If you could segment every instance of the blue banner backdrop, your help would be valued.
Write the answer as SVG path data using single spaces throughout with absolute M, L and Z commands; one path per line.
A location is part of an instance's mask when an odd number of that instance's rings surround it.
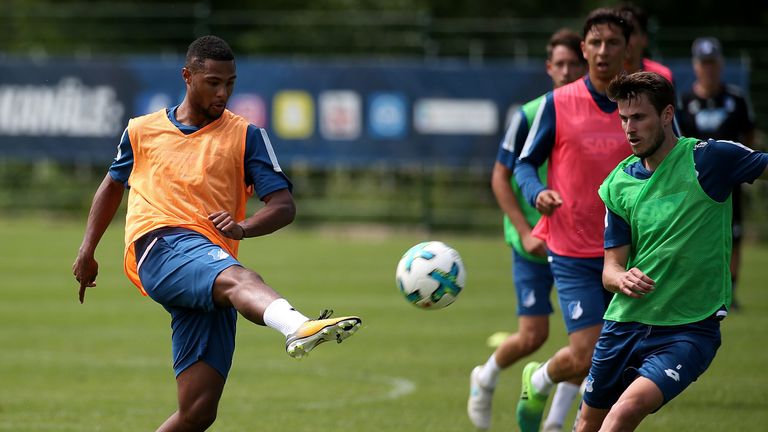
M 384 163 L 394 165 L 440 164 L 447 165 L 492 164 L 511 111 L 552 88 L 542 62 L 489 62 L 480 66 L 459 62 L 441 61 L 437 63 L 380 62 L 290 61 L 243 59 L 237 61 L 237 83 L 228 108 L 267 130 L 282 164 L 301 161 L 312 165 Z M 115 156 L 117 143 L 129 118 L 180 103 L 185 92 L 180 74 L 182 59 L 142 58 L 88 60 L 54 59 L 41 62 L 27 59 L 4 59 L 0 64 L 0 158 L 29 159 L 49 158 L 67 162 L 108 163 Z M 667 62 L 673 70 L 678 88 L 688 89 L 694 79 L 689 60 Z M 748 68 L 737 62 L 727 64 L 725 80 L 748 89 Z

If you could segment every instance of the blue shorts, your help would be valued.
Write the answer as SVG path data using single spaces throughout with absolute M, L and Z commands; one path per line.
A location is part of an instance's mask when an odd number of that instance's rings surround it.
M 218 246 L 196 232 L 177 228 L 155 230 L 137 242 L 137 256 L 141 256 L 138 271 L 141 282 L 150 297 L 165 308 L 171 314 L 173 365 L 176 376 L 198 361 L 203 360 L 226 378 L 231 367 L 235 344 L 236 312 L 233 307 L 219 308 L 213 304 L 212 287 L 217 276 L 228 267 L 241 264 Z
M 540 263 L 528 260 L 513 249 L 513 279 L 515 287 L 517 299 L 517 314 L 521 316 L 528 315 L 532 316 L 539 315 L 550 315 L 553 311 L 550 296 L 553 283 L 553 277 L 548 264 Z
M 588 406 L 599 409 L 608 409 L 616 402 L 627 387 L 640 375 L 654 382 L 662 392 L 665 404 L 682 392 L 686 387 L 697 379 L 710 365 L 721 343 L 720 322 L 713 317 L 695 323 L 673 326 L 654 326 L 633 322 L 624 323 L 612 321 L 606 321 L 595 349 L 589 374 L 586 381 L 584 401 Z
M 603 316 L 613 294 L 604 289 L 602 282 L 603 258 L 580 258 L 568 257 L 555 254 L 550 251 L 549 256 L 550 267 L 553 275 L 565 324 L 568 334 L 581 329 L 603 323 Z

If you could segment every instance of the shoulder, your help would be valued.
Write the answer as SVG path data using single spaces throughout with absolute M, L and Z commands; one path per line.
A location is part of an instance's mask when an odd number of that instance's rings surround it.
M 648 58 L 643 58 L 643 69 L 647 71 L 657 73 L 665 78 L 671 82 L 673 79 L 672 71 L 666 66 L 660 63 L 655 61 Z
M 546 98 L 547 94 L 544 94 L 522 105 L 521 109 L 525 112 L 529 111 L 533 111 L 535 112 L 541 104 Z
M 587 88 L 584 77 L 575 81 L 560 87 L 556 89 L 551 92 L 553 99 L 555 98 L 559 99 L 565 97 L 571 97 L 579 95 L 583 93 Z
M 155 122 L 167 116 L 167 111 L 165 107 L 161 109 L 151 113 L 136 117 L 130 119 L 128 124 L 129 128 L 133 126 L 139 126 L 150 123 Z
M 725 84 L 724 86 L 724 90 L 726 94 L 735 98 L 740 99 L 745 99 L 745 94 L 741 88 L 735 85 L 731 84 Z
M 752 153 L 754 150 L 740 143 L 732 141 L 708 139 L 706 140 L 699 140 L 695 143 L 694 150 L 697 151 L 701 150 L 702 151 L 718 154 L 741 153 Z
M 730 141 L 709 139 L 697 141 L 693 147 L 695 162 L 698 168 L 703 164 L 719 166 L 727 164 L 732 161 L 736 161 L 754 152 L 752 149 L 740 143 Z

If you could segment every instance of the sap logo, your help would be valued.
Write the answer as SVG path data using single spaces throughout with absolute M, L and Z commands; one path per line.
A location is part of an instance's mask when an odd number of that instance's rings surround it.
M 638 203 L 638 205 L 635 211 L 636 218 L 642 220 L 652 220 L 657 221 L 664 220 L 668 220 L 679 208 L 686 196 L 686 192 L 680 192 L 674 194 L 662 196 L 654 199 Z
M 618 139 L 616 138 L 616 134 L 605 134 L 605 136 L 594 136 L 584 137 L 581 142 L 585 154 L 593 156 L 607 156 L 612 154 L 618 149 L 627 148 L 627 155 L 629 152 L 627 145 L 626 139 Z

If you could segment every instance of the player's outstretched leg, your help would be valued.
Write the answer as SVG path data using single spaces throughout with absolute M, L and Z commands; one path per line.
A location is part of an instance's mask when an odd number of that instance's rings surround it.
M 357 331 L 361 325 L 362 321 L 358 316 L 348 316 L 336 318 L 330 318 L 333 312 L 332 310 L 324 310 L 317 319 L 307 321 L 303 324 L 294 332 L 288 335 L 286 341 L 286 351 L 290 357 L 301 358 L 305 356 L 318 345 L 326 341 L 335 340 L 338 344 L 349 337 Z
M 516 412 L 517 421 L 520 428 L 521 432 L 538 432 L 539 430 L 548 395 L 539 394 L 534 388 L 531 382 L 531 377 L 536 370 L 542 365 L 538 362 L 529 362 L 524 368 L 522 375 L 522 389 Z
M 470 391 L 467 406 L 467 410 L 470 420 L 476 428 L 483 430 L 490 428 L 492 408 L 492 401 L 494 388 L 489 388 L 482 385 L 479 377 L 483 366 L 476 366 L 472 371 L 470 377 Z

